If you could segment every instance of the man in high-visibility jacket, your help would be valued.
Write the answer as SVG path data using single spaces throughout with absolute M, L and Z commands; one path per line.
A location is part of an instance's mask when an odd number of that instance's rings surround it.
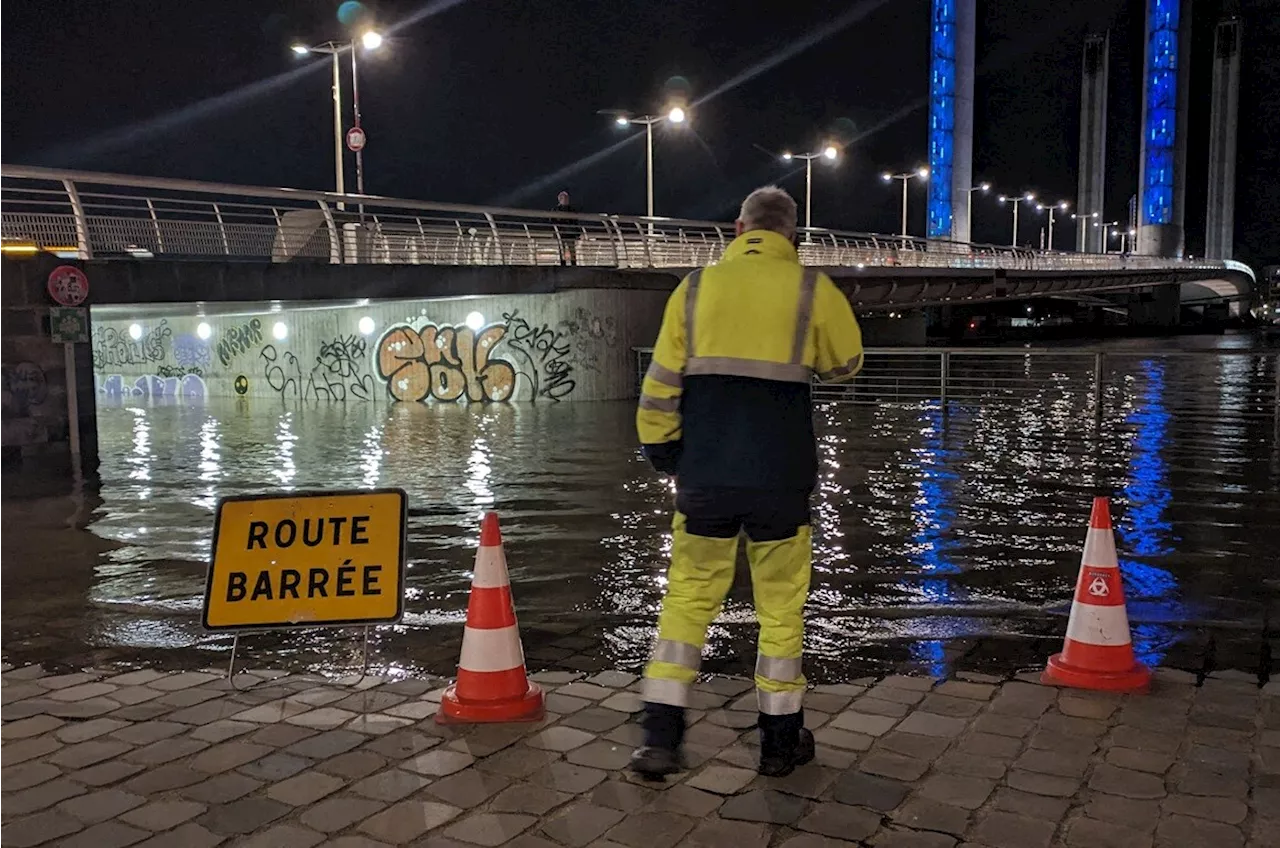
M 760 633 L 755 673 L 761 747 L 760 774 L 782 776 L 814 758 L 814 737 L 803 725 L 802 697 L 806 684 L 801 668 L 804 606 L 810 584 L 811 550 L 809 498 L 817 482 L 817 455 L 809 387 L 815 374 L 824 381 L 850 379 L 862 368 L 861 332 L 847 299 L 826 275 L 800 265 L 796 246 L 796 203 L 784 190 L 770 186 L 756 190 L 742 204 L 734 239 L 717 265 L 692 272 L 670 296 L 639 401 L 637 428 L 646 456 L 658 471 L 675 476 L 677 489 L 672 556 L 656 644 L 643 681 L 645 743 L 632 757 L 632 770 L 653 779 L 682 769 L 681 751 L 689 693 L 697 674 L 707 629 L 719 613 L 733 579 L 739 535 L 745 532 Z

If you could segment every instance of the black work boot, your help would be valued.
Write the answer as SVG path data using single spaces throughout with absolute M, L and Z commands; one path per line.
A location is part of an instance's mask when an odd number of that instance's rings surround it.
M 642 725 L 644 732 L 644 744 L 632 754 L 630 766 L 631 770 L 647 780 L 661 780 L 667 775 L 676 773 L 684 769 L 685 765 L 681 749 L 685 731 L 685 708 L 650 702 L 646 702 Z
M 761 776 L 778 777 L 788 775 L 798 766 L 811 762 L 816 757 L 816 745 L 813 733 L 804 727 L 804 715 L 802 710 L 794 714 L 778 716 L 760 713 L 758 722 L 761 745 L 761 754 L 758 772 Z

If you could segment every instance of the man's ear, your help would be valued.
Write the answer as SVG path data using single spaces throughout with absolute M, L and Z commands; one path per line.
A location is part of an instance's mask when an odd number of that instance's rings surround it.
M 737 219 L 735 222 L 735 236 L 741 236 L 744 231 L 744 227 L 743 223 L 741 219 Z

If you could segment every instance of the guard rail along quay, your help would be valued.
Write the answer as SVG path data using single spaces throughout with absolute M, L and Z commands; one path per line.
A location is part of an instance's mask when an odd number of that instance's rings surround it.
M 715 263 L 734 236 L 732 223 L 603 214 L 576 214 L 459 205 L 317 191 L 236 185 L 19 166 L 0 166 L 0 217 L 6 251 L 52 251 L 68 258 L 201 260 L 505 266 L 551 266 L 560 265 L 573 241 L 575 265 L 620 269 L 691 268 Z M 1232 261 L 1182 260 L 1145 256 L 1047 251 L 810 228 L 800 230 L 800 258 L 805 265 L 835 268 L 999 269 L 1028 272 L 1171 270 L 1217 270 L 1225 275 L 1255 277 L 1247 265 Z

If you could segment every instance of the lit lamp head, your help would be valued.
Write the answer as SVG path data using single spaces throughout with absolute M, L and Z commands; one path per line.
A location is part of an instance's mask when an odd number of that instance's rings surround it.
M 619 114 L 615 119 L 615 124 L 622 127 L 629 125 L 630 119 L 625 115 Z
M 791 161 L 793 158 L 793 154 L 790 152 L 785 152 L 781 155 L 782 161 Z
M 376 50 L 383 44 L 383 36 L 377 32 L 372 30 L 364 33 L 360 40 L 366 50 Z
M 991 188 L 991 184 L 988 182 L 984 182 L 978 187 L 985 193 L 989 192 Z
M 921 179 L 928 179 L 930 172 L 928 167 L 921 166 L 916 172 L 917 176 Z
M 301 56 L 311 53 L 310 48 L 302 44 L 295 44 L 290 48 L 294 54 Z
M 883 181 L 889 182 L 893 179 L 893 175 L 888 172 L 884 172 L 881 176 Z
M 674 124 L 683 124 L 687 119 L 687 115 L 684 109 L 678 106 L 675 106 L 670 109 L 667 115 L 668 121 Z
M 839 152 L 835 146 L 829 144 L 824 149 L 822 153 L 823 157 L 830 161 L 836 160 Z

